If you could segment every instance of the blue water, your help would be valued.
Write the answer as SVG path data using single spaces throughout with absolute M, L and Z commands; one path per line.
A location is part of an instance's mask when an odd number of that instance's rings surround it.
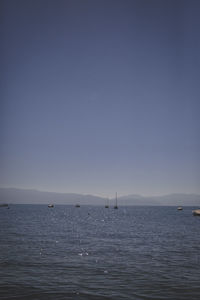
M 56 206 L 52 208 L 42 205 L 12 205 L 10 209 L 0 207 L 0 299 L 38 299 L 95 299 L 129 299 L 133 300 L 143 299 L 148 300 L 165 299 L 182 300 L 186 299 L 195 300 L 200 299 L 200 217 L 191 216 L 192 207 L 187 207 L 182 211 L 177 211 L 175 207 L 119 207 L 118 211 L 111 208 L 84 206 L 77 208 L 70 206 Z

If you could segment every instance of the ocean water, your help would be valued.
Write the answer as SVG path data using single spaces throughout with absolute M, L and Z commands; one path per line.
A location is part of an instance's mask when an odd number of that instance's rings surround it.
M 31 300 L 54 299 L 58 300 L 63 299 L 111 299 L 152 300 L 161 299 L 186 300 L 200 299 L 200 217 L 193 217 L 191 207 L 187 207 L 182 211 L 177 211 L 176 207 L 119 207 L 118 211 L 111 208 L 84 206 L 77 208 L 70 206 L 57 206 L 50 208 L 44 205 L 12 205 L 10 209 L 0 207 L 0 299 L 26 299 Z

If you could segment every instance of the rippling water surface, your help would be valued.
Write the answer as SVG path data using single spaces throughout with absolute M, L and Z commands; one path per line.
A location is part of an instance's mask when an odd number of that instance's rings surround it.
M 144 299 L 148 300 L 165 299 L 182 300 L 186 299 L 195 300 L 200 299 L 200 218 L 192 216 L 191 212 L 192 208 L 188 207 L 181 211 L 177 211 L 175 207 L 120 207 L 117 211 L 112 208 L 82 206 L 78 208 L 70 206 L 56 206 L 52 209 L 42 205 L 13 205 L 10 209 L 0 208 L 0 299 L 59 299 L 128 299 L 135 300 Z

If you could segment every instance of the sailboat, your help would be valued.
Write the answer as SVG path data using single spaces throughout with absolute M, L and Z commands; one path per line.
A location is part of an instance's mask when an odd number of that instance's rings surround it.
M 116 193 L 116 197 L 115 202 L 116 200 L 115 204 L 114 209 L 118 209 L 117 200 L 117 191 Z
M 105 204 L 105 208 L 109 208 L 109 199 L 107 199 L 107 203 Z

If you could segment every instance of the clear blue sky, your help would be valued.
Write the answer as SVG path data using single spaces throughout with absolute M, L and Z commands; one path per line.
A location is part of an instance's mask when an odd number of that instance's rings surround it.
M 63 192 L 88 193 L 109 196 L 113 196 L 116 190 L 121 195 L 130 193 L 146 195 L 155 195 L 178 192 L 191 193 L 200 193 L 200 26 L 200 1 L 152 0 L 70 0 L 10 0 L 1 1 L 1 22 L 3 23 L 1 35 L 1 132 L 0 139 L 1 175 L 0 179 L 1 187 L 35 188 L 41 190 Z

